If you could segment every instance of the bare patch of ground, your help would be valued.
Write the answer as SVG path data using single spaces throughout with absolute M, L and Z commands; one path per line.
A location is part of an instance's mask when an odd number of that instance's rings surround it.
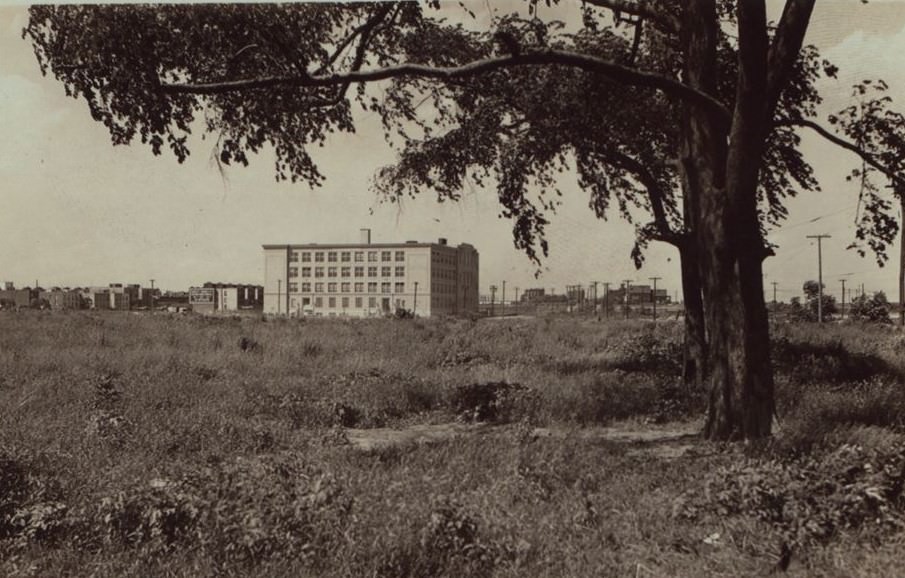
M 701 442 L 701 424 L 697 422 L 685 422 L 653 425 L 636 422 L 621 422 L 611 426 L 574 429 L 555 427 L 540 427 L 533 430 L 532 434 L 537 437 L 564 438 L 568 437 L 627 444 L 629 455 L 642 455 L 668 459 L 681 457 L 696 451 Z M 421 424 L 399 429 L 384 428 L 364 429 L 346 429 L 345 434 L 352 447 L 359 450 L 368 451 L 396 446 L 437 442 L 470 435 L 480 435 L 505 431 L 505 427 L 484 423 L 468 423 L 451 422 L 438 424 Z

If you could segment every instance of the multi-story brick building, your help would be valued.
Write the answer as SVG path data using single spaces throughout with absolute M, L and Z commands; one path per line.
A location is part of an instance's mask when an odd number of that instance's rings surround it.
M 465 314 L 478 312 L 479 259 L 477 250 L 467 243 L 452 247 L 442 238 L 435 243 L 411 241 L 400 243 L 370 243 L 370 229 L 363 229 L 360 244 L 328 244 L 264 245 L 265 263 L 264 312 L 278 314 L 334 316 L 381 316 L 403 308 L 420 316 Z

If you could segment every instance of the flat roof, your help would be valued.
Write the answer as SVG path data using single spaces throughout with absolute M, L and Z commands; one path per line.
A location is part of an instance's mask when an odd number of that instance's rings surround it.
M 464 243 L 457 245 L 444 245 L 439 243 L 421 242 L 403 242 L 399 243 L 377 243 L 365 244 L 359 243 L 349 244 L 345 243 L 325 244 L 316 243 L 298 244 L 266 244 L 262 245 L 263 249 L 284 249 L 288 248 L 293 249 L 383 249 L 404 248 L 443 247 L 451 249 L 456 249 L 459 247 L 473 247 L 472 245 Z

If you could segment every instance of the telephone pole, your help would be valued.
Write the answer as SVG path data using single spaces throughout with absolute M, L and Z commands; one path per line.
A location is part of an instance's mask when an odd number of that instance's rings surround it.
M 842 280 L 841 278 L 842 290 L 841 315 L 841 318 L 844 319 L 845 315 L 845 284 L 846 280 L 843 278 Z
M 155 312 L 154 311 L 154 289 L 155 279 L 151 278 L 153 279 L 150 279 L 151 288 L 149 304 L 151 313 Z
M 807 238 L 812 238 L 817 240 L 818 248 L 818 322 L 823 323 L 822 306 L 823 287 L 822 280 L 822 239 L 827 238 L 831 238 L 831 236 L 826 234 L 820 234 L 818 235 L 808 235 Z
M 278 289 L 277 310 L 277 314 L 281 313 L 281 286 L 282 280 L 278 279 Z
M 623 280 L 625 291 L 625 307 L 624 311 L 625 317 L 627 320 L 629 317 L 630 293 L 631 280 Z
M 662 278 L 658 277 L 652 277 L 649 279 L 653 281 L 652 293 L 653 315 L 653 321 L 656 322 L 657 316 L 657 281 Z
M 610 282 L 604 282 L 604 302 L 605 318 L 609 319 L 609 292 Z
M 491 317 L 493 317 L 495 312 L 495 294 L 497 290 L 497 286 L 496 285 L 492 285 L 490 286 L 491 294 L 491 314 L 490 312 Z
M 502 289 L 501 306 L 503 307 L 504 313 L 505 315 L 506 295 L 506 282 L 505 279 L 502 283 Z
M 412 312 L 413 316 L 416 316 L 417 312 L 417 307 L 418 287 L 418 283 L 416 280 L 414 283 L 414 297 L 413 308 Z
M 773 288 L 773 301 L 774 309 L 775 309 L 777 302 L 777 290 L 778 282 L 774 281 L 772 282 Z

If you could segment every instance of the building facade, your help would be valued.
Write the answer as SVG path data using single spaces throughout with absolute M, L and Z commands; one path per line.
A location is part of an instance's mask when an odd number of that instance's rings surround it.
M 264 312 L 275 314 L 327 316 L 382 316 L 403 308 L 420 316 L 469 314 L 478 312 L 479 255 L 469 243 L 451 247 L 443 237 L 433 244 L 411 241 L 400 243 L 370 243 L 370 230 L 363 229 L 360 243 L 354 244 L 328 244 L 264 245 L 265 263 Z
M 189 302 L 194 312 L 205 313 L 211 313 L 220 311 L 259 310 L 263 307 L 264 290 L 262 286 L 241 284 L 223 283 L 212 283 L 208 282 L 201 287 L 191 287 L 189 293 Z

